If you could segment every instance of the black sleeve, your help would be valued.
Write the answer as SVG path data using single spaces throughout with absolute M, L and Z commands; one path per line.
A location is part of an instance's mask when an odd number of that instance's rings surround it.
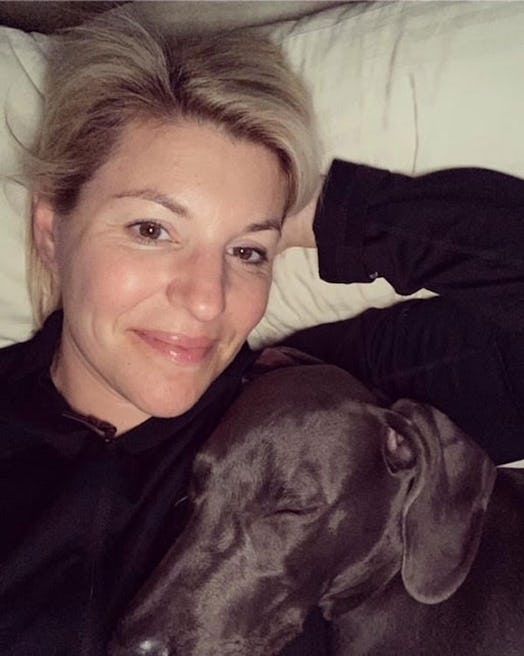
M 289 337 L 284 343 L 347 370 L 369 387 L 386 395 L 385 403 L 401 398 L 408 398 L 433 405 L 446 414 L 485 449 L 497 465 L 524 458 L 524 340 L 521 334 L 502 331 L 488 321 L 471 321 L 471 314 L 442 297 L 432 299 L 407 301 L 385 309 L 371 309 L 352 319 L 308 328 Z
M 468 168 L 442 171 L 418 177 L 411 177 L 361 165 L 335 160 L 328 175 L 314 221 L 314 227 L 319 253 L 320 276 L 330 282 L 366 282 L 384 276 L 399 294 L 410 294 L 421 288 L 426 288 L 459 303 L 463 308 L 482 314 L 498 325 L 515 332 L 524 331 L 524 180 L 492 171 Z

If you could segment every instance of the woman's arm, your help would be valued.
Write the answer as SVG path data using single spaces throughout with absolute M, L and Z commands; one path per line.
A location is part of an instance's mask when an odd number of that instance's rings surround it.
M 334 160 L 316 209 L 313 227 L 319 254 L 320 276 L 330 282 L 368 282 L 382 276 L 402 295 L 426 288 L 457 302 L 465 309 L 482 314 L 502 327 L 514 331 L 524 331 L 524 180 L 485 169 L 453 169 L 416 177 L 411 177 L 361 165 Z M 313 219 L 314 203 L 284 228 L 284 238 L 289 244 L 298 243 L 285 232 L 299 233 L 304 246 L 312 246 L 312 233 L 303 226 Z M 300 234 L 296 227 L 300 221 L 303 225 Z
M 307 329 L 287 339 L 286 343 L 346 369 L 372 387 L 377 387 L 392 399 L 407 397 L 430 403 L 447 414 L 486 449 L 497 464 L 524 458 L 524 204 L 524 181 L 501 174 L 477 169 L 456 169 L 414 178 L 348 163 L 334 162 L 317 208 L 314 224 L 322 278 L 335 282 L 363 282 L 383 275 L 399 292 L 407 294 L 424 287 L 442 294 L 440 298 L 407 302 L 382 310 L 372 309 L 353 319 Z M 292 219 L 312 226 L 313 212 L 310 208 Z M 290 232 L 299 233 L 290 222 Z

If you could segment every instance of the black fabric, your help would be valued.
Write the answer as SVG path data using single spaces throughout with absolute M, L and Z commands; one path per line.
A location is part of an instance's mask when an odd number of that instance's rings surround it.
M 0 519 L 0 654 L 8 656 L 101 656 L 116 619 L 182 529 L 187 519 L 187 482 L 192 458 L 239 390 L 241 378 L 256 356 L 246 347 L 193 408 L 183 416 L 170 420 L 152 418 L 115 440 L 71 411 L 50 380 L 49 368 L 60 337 L 61 315 L 55 314 L 32 341 L 0 350 Z M 339 364 L 392 396 L 410 396 L 430 401 L 464 424 L 477 417 L 472 432 L 496 458 L 522 458 L 522 435 L 524 290 L 522 202 L 524 198 L 524 181 L 488 171 L 458 170 L 413 179 L 367 167 L 335 162 L 315 222 L 322 276 L 338 282 L 368 281 L 381 274 L 404 294 L 423 286 L 441 293 L 445 299 L 408 304 L 380 312 L 372 311 L 355 320 L 313 329 L 296 337 L 294 344 Z M 316 610 L 308 619 L 305 633 L 284 651 L 285 656 L 324 656 L 329 653 L 324 622 Z
M 321 277 L 331 282 L 368 282 L 380 276 L 386 278 L 398 293 L 407 295 L 425 287 L 452 300 L 479 317 L 487 318 L 504 330 L 524 333 L 524 183 L 521 179 L 488 170 L 463 168 L 437 172 L 414 178 L 386 171 L 336 160 L 331 168 L 315 220 Z
M 356 318 L 305 330 L 286 340 L 287 344 L 345 368 L 362 381 L 386 395 L 391 401 L 407 398 L 429 403 L 447 414 L 485 449 L 496 465 L 524 459 L 524 395 L 522 389 L 524 378 L 524 340 L 520 334 L 503 334 L 487 321 L 482 322 L 444 298 L 411 301 L 383 310 L 370 310 Z

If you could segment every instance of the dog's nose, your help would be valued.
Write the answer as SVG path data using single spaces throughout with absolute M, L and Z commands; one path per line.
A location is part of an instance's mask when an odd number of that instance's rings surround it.
M 167 646 L 163 641 L 155 639 L 144 639 L 140 643 L 129 646 L 124 646 L 117 643 L 113 643 L 109 651 L 110 656 L 177 656 L 175 650 Z
M 139 644 L 135 650 L 135 654 L 132 656 L 173 656 L 173 652 L 170 652 L 167 647 L 162 641 L 155 639 L 146 639 Z

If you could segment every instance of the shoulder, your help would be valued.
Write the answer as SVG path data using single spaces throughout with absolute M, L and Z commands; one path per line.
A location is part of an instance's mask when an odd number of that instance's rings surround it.
M 50 316 L 42 328 L 30 339 L 24 342 L 16 343 L 0 349 L 0 393 L 22 378 L 48 368 L 50 366 L 60 339 L 62 320 L 62 314 L 58 312 Z

